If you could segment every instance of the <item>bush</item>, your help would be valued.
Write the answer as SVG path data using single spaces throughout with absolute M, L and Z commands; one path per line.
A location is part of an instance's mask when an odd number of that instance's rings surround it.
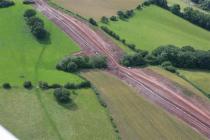
M 54 89 L 58 88 L 62 88 L 63 87 L 59 84 L 53 84 L 47 87 Z
M 137 53 L 133 55 L 128 55 L 124 56 L 122 60 L 121 59 L 121 64 L 125 65 L 123 66 L 131 67 L 142 66 L 146 65 L 146 62 L 141 53 Z
M 24 17 L 28 18 L 32 17 L 36 15 L 36 11 L 32 9 L 29 9 L 25 11 L 24 16 Z
M 14 5 L 16 4 L 12 1 L 6 0 L 0 0 L 0 8 L 6 8 Z
M 12 88 L 10 84 L 8 83 L 4 83 L 3 86 L 4 89 L 8 89 L 7 90 Z
M 177 69 L 173 66 L 168 66 L 164 67 L 164 69 L 173 73 L 176 73 L 177 71 Z
M 111 16 L 110 19 L 112 21 L 118 21 L 118 18 L 115 16 Z
M 44 90 L 46 90 L 50 88 L 47 82 L 40 81 L 39 83 L 39 87 Z
M 67 90 L 63 88 L 58 88 L 54 90 L 54 95 L 56 99 L 59 103 L 66 104 L 71 102 L 72 100 L 70 97 L 70 92 Z
M 26 10 L 24 14 L 24 17 L 26 17 L 26 21 L 29 26 L 31 30 L 31 33 L 39 40 L 43 40 L 48 39 L 49 35 L 49 34 L 45 28 L 44 29 L 44 24 L 43 20 L 38 17 L 35 17 L 36 13 L 37 12 L 31 9 L 27 10 Z
M 23 4 L 35 4 L 35 1 L 31 0 L 23 0 Z
M 160 65 L 164 68 L 170 66 L 172 66 L 172 63 L 170 61 L 166 61 L 164 62 Z
M 89 20 L 89 24 L 90 23 L 95 26 L 98 26 L 97 22 L 92 18 L 90 18 Z
M 32 83 L 30 82 L 32 81 L 25 81 L 23 85 L 24 87 L 24 88 L 28 89 L 32 89 L 33 87 Z
M 76 72 L 83 69 L 92 69 L 96 68 L 100 69 L 108 67 L 107 66 L 107 64 L 106 57 L 105 57 L 98 55 L 96 56 L 89 57 L 85 56 L 79 56 L 67 57 L 60 61 L 56 66 L 57 69 L 60 70 L 68 72 Z
M 101 22 L 107 24 L 109 23 L 109 19 L 107 17 L 103 16 L 101 19 Z

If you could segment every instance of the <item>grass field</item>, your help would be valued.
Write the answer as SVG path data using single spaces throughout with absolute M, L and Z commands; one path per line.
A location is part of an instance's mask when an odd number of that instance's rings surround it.
M 118 127 L 123 140 L 140 140 L 138 139 L 145 140 L 153 139 L 170 140 L 185 140 L 194 139 L 192 140 L 204 139 L 204 138 L 184 124 L 164 111 L 160 108 L 151 104 L 143 99 L 142 97 L 137 95 L 137 93 L 122 82 L 105 72 L 99 71 L 93 71 L 91 72 L 83 73 L 83 75 L 92 82 L 98 89 L 101 93 L 102 97 L 106 102 L 111 113 Z
M 87 17 L 92 17 L 98 20 L 103 16 L 111 16 L 116 15 L 117 11 L 122 10 L 132 9 L 136 7 L 143 0 L 129 0 L 129 2 L 126 0 L 51 0 L 51 1 L 64 8 L 79 14 L 82 16 Z
M 57 62 L 65 56 L 73 53 L 79 51 L 79 47 L 63 32 L 51 22 L 42 16 L 40 15 L 45 21 L 45 25 L 47 29 L 51 35 L 49 43 L 39 43 L 34 37 L 31 33 L 28 27 L 25 23 L 23 16 L 25 10 L 32 7 L 23 5 L 21 0 L 16 0 L 16 5 L 10 8 L 0 9 L 0 43 L 0 84 L 8 82 L 15 86 L 20 86 L 26 80 L 30 80 L 33 82 L 40 81 L 42 80 L 51 83 L 57 83 L 74 82 L 76 83 L 81 82 L 81 79 L 75 75 L 57 71 L 55 68 Z
M 179 70 L 179 72 L 183 75 L 190 81 L 201 89 L 205 92 L 209 94 L 210 94 L 210 72 L 208 71 L 197 71 L 183 70 Z
M 186 91 L 186 95 L 189 95 L 189 93 L 193 93 L 201 97 L 206 100 L 208 98 L 205 96 L 198 90 L 189 83 L 183 79 L 174 74 L 167 71 L 159 67 L 148 67 L 152 70 L 174 82 L 180 86 Z M 179 70 L 179 72 L 183 75 L 189 80 L 192 82 L 195 82 L 200 88 L 206 90 L 206 92 L 209 88 L 208 87 L 208 82 L 205 80 L 210 80 L 210 78 L 208 74 L 208 72 L 204 72 L 198 71 L 193 73 L 193 72 L 186 70 Z M 203 83 L 207 82 L 206 83 L 206 84 Z M 198 81 L 199 80 L 201 81 Z
M 7 128 L 10 131 L 17 137 L 22 140 L 79 140 L 77 139 L 86 140 L 108 140 L 106 139 L 115 140 L 116 136 L 106 111 L 99 103 L 95 95 L 91 89 L 76 91 L 77 95 L 73 95 L 74 99 L 75 105 L 68 109 L 58 104 L 55 100 L 51 90 L 47 91 L 41 91 L 38 89 L 27 91 L 22 88 L 23 82 L 27 80 L 33 81 L 34 86 L 39 81 L 44 81 L 50 83 L 54 83 L 63 84 L 68 82 L 79 83 L 84 80 L 76 75 L 55 70 L 56 63 L 65 56 L 73 53 L 79 51 L 79 47 L 63 32 L 50 21 L 40 14 L 38 15 L 44 20 L 47 30 L 51 33 L 50 42 L 40 43 L 33 37 L 24 21 L 23 14 L 25 10 L 32 7 L 23 5 L 21 0 L 15 0 L 16 4 L 15 6 L 3 9 L 0 9 L 0 80 L 0 84 L 7 82 L 14 86 L 11 90 L 7 91 L 0 88 L 0 124 Z
M 14 134 L 18 138 L 22 140 L 75 140 L 116 140 L 116 137 L 112 127 L 106 111 L 99 103 L 96 98 L 95 94 L 89 89 L 76 91 L 77 95 L 74 96 L 74 101 L 76 105 L 71 108 L 67 109 L 62 106 L 57 104 L 51 91 L 39 93 L 39 91 L 34 91 L 16 90 L 17 89 L 9 91 L 0 90 L 0 124 L 2 125 Z
M 209 50 L 210 48 L 210 44 L 209 40 L 210 36 L 210 32 L 207 31 L 188 22 L 176 16 L 171 13 L 156 6 L 151 6 L 146 8 L 141 11 L 136 11 L 135 16 L 127 21 L 110 22 L 108 26 L 109 28 L 118 34 L 123 38 L 129 43 L 137 44 L 136 45 L 138 48 L 148 50 L 150 51 L 157 47 L 161 45 L 166 45 L 171 44 L 175 45 L 180 46 L 190 45 L 198 49 Z

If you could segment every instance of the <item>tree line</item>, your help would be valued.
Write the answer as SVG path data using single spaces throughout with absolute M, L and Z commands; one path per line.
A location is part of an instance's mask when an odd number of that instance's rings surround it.
M 210 0 L 190 0 L 193 2 L 199 5 L 200 8 L 207 11 L 210 11 Z
M 84 56 L 68 56 L 61 60 L 56 66 L 57 69 L 60 70 L 67 72 L 76 72 L 83 69 L 96 69 L 94 68 L 100 69 L 107 68 L 107 62 L 106 57 L 98 55 L 94 56 L 90 56 L 92 57 Z
M 121 61 L 122 64 L 129 67 L 138 66 L 142 66 L 147 64 L 156 65 L 162 65 L 165 69 L 168 66 L 172 67 L 172 66 L 180 68 L 195 69 L 197 69 L 210 70 L 210 51 L 197 50 L 190 46 L 185 46 L 181 48 L 178 47 L 173 45 L 168 45 L 166 46 L 161 46 L 155 49 L 150 53 L 144 53 L 140 52 L 132 55 L 125 55 Z
M 6 8 L 14 5 L 16 4 L 12 1 L 8 0 L 0 0 L 0 8 Z
M 35 15 L 37 14 L 35 10 L 31 9 L 27 9 L 29 10 L 26 10 L 24 14 L 25 20 L 27 24 L 30 28 L 31 29 L 31 33 L 39 40 L 44 40 L 49 39 L 49 32 L 45 29 L 44 25 L 44 21 L 40 18 Z
M 170 7 L 171 6 L 168 6 L 167 0 L 147 0 L 149 1 L 145 1 L 142 5 L 144 6 L 148 6 L 152 4 L 154 4 L 165 9 L 170 11 L 174 14 L 183 18 L 186 20 L 187 20 L 192 23 L 201 27 L 210 31 L 210 14 L 202 12 L 198 10 L 194 10 L 193 8 L 189 7 L 184 8 L 183 12 L 182 12 L 179 4 L 175 4 Z

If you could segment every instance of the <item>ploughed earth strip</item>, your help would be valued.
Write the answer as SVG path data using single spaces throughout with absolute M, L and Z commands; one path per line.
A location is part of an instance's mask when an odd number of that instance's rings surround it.
M 121 49 L 118 47 L 105 35 L 102 32 L 93 30 L 89 25 L 82 21 L 72 16 L 63 13 L 53 8 L 48 5 L 43 1 L 40 0 L 36 2 L 37 9 L 41 11 L 45 15 L 70 36 L 73 40 L 79 44 L 81 48 L 83 53 L 87 55 L 101 54 L 106 56 L 108 60 L 109 70 L 110 72 L 134 87 L 141 92 L 143 97 L 144 96 L 151 101 L 158 104 L 164 108 L 169 112 L 177 116 L 194 128 L 203 134 L 210 138 L 210 103 L 201 104 L 199 99 L 190 100 L 182 95 L 184 95 L 183 91 L 178 89 L 175 85 L 164 82 L 165 80 L 161 79 L 161 76 L 156 74 L 152 71 L 135 69 L 131 69 L 121 66 L 118 62 L 123 53 Z

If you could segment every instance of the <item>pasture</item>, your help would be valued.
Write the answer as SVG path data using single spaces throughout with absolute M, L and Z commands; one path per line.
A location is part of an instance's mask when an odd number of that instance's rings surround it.
M 100 92 L 104 100 L 107 104 L 110 111 L 119 129 L 122 140 L 136 140 L 143 139 L 141 140 L 155 139 L 168 140 L 166 139 L 175 140 L 180 139 L 185 140 L 190 139 L 197 140 L 204 139 L 204 138 L 179 120 L 167 113 L 161 108 L 150 103 L 136 93 L 136 91 L 126 85 L 122 82 L 117 79 L 106 72 L 100 71 L 92 71 L 90 72 L 86 72 L 82 74 L 84 76 L 94 84 Z
M 22 85 L 24 81 L 29 80 L 34 84 L 39 81 L 43 81 L 51 83 L 58 83 L 62 84 L 68 82 L 73 82 L 78 83 L 82 81 L 78 76 L 58 71 L 55 68 L 57 62 L 61 60 L 65 55 L 69 55 L 80 50 L 78 46 L 63 32 L 51 22 L 43 16 L 39 15 L 44 20 L 46 28 L 51 34 L 49 42 L 41 42 L 37 41 L 30 31 L 24 20 L 23 14 L 25 10 L 32 7 L 27 6 L 23 5 L 21 0 L 16 0 L 16 5 L 10 8 L 0 9 L 0 39 L 0 74 L 0 84 L 7 82 L 14 86 L 18 86 Z
M 197 49 L 208 50 L 210 49 L 210 44 L 209 40 L 210 36 L 210 32 L 207 31 L 190 23 L 175 15 L 167 11 L 156 6 L 150 6 L 145 8 L 141 11 L 135 11 L 135 15 L 127 21 L 122 21 L 122 20 L 115 22 L 111 22 L 107 25 L 101 24 L 107 26 L 113 31 L 119 35 L 129 43 L 135 44 L 137 48 L 146 50 L 150 51 L 154 49 L 159 46 L 164 45 L 172 44 L 178 46 L 183 46 L 190 45 Z
M 7 91 L 0 89 L 0 123 L 6 128 L 10 131 L 18 138 L 22 140 L 70 140 L 68 139 L 75 140 L 88 140 L 93 139 L 108 140 L 116 140 L 116 137 L 112 127 L 106 111 L 99 103 L 96 98 L 96 95 L 90 89 L 80 90 L 76 91 L 76 95 L 73 96 L 75 105 L 69 108 L 68 109 L 58 104 L 55 100 L 52 91 L 45 91 L 45 92 L 37 90 L 28 91 L 19 89 L 14 89 L 10 91 Z

